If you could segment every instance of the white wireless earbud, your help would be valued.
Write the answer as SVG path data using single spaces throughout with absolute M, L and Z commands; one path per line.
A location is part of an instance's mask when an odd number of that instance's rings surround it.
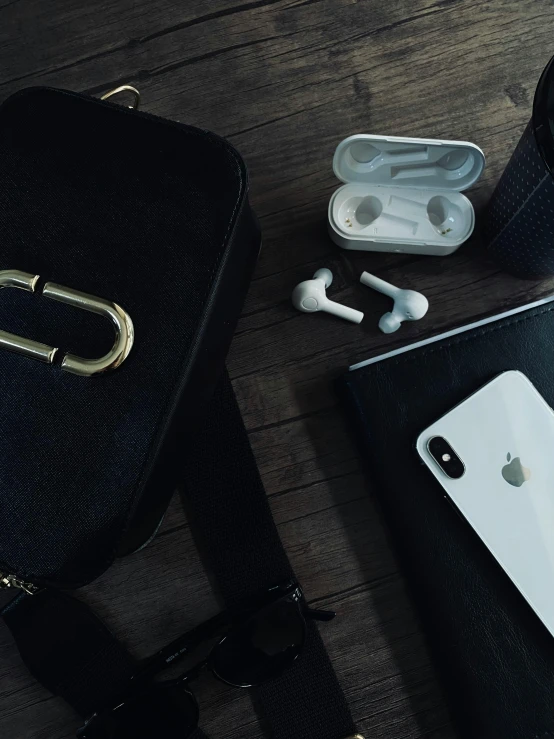
M 321 268 L 315 273 L 313 279 L 302 282 L 294 288 L 292 295 L 292 302 L 294 307 L 303 312 L 310 313 L 320 311 L 326 312 L 352 322 L 360 324 L 364 316 L 363 313 L 330 300 L 326 297 L 326 288 L 330 286 L 332 282 L 333 276 L 329 269 Z
M 364 271 L 359 279 L 361 283 L 378 291 L 394 299 L 394 306 L 392 311 L 383 315 L 379 322 L 379 327 L 381 331 L 387 334 L 395 332 L 400 326 L 402 322 L 407 320 L 414 321 L 423 318 L 428 310 L 429 304 L 427 298 L 419 292 L 397 288 L 391 284 Z

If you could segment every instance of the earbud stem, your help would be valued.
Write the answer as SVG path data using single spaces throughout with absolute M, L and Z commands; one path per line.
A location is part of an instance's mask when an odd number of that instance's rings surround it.
M 359 279 L 361 283 L 382 293 L 394 299 L 397 295 L 400 289 L 389 283 L 369 273 L 364 271 Z
M 329 313 L 344 319 L 358 324 L 363 320 L 364 314 L 361 312 L 327 299 L 325 303 L 322 307 L 322 310 Z

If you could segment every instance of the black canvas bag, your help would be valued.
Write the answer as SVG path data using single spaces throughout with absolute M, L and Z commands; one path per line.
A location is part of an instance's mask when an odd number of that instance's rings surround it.
M 0 584 L 22 591 L 0 612 L 32 674 L 53 693 L 65 699 L 86 721 L 128 687 L 138 663 L 84 604 L 59 591 L 85 585 L 108 568 L 114 557 L 138 549 L 155 533 L 177 481 L 182 483 L 222 598 L 228 611 L 247 609 L 255 592 L 295 578 L 276 529 L 224 364 L 224 360 L 260 246 L 259 229 L 248 202 L 246 169 L 235 149 L 212 134 L 81 95 L 37 87 L 17 94 L 0 106 L 0 289 L 0 363 L 0 386 L 4 403 L 0 439 Z M 315 623 L 310 621 L 302 654 L 289 670 L 254 691 L 273 739 L 360 739 Z M 175 730 L 194 739 L 204 739 L 202 730 L 179 725 Z
M 0 290 L 0 390 L 2 405 L 0 444 L 0 578 L 6 586 L 73 588 L 89 582 L 105 571 L 116 555 L 141 547 L 157 528 L 179 475 L 176 450 L 180 435 L 193 427 L 220 374 L 260 246 L 259 229 L 249 205 L 246 168 L 239 155 L 228 143 L 213 134 L 93 98 L 61 90 L 33 88 L 15 94 L 0 106 L 0 285 L 10 288 Z M 120 367 L 90 377 L 73 374 L 61 365 L 68 353 L 89 360 L 111 353 L 115 331 L 108 318 L 51 298 L 53 282 L 65 293 L 77 291 L 118 305 L 131 319 L 135 342 Z M 58 349 L 51 365 L 5 349 L 7 345 L 20 343 L 18 336 Z M 12 289 L 13 271 L 28 274 L 28 289 Z

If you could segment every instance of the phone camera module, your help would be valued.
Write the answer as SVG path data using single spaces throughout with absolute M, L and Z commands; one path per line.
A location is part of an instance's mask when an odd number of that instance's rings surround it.
M 463 462 L 453 449 L 446 439 L 437 436 L 430 439 L 427 445 L 428 451 L 444 473 L 451 479 L 459 479 L 465 474 L 465 467 Z

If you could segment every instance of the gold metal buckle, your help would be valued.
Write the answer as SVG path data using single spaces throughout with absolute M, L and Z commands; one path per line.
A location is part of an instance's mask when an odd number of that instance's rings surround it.
M 112 97 L 123 92 L 130 92 L 133 96 L 134 100 L 132 105 L 128 106 L 131 109 L 138 109 L 140 104 L 140 92 L 134 87 L 130 85 L 122 85 L 108 92 L 101 96 L 100 100 L 107 100 Z
M 129 314 L 117 304 L 89 294 L 49 282 L 42 289 L 43 296 L 102 316 L 110 320 L 115 330 L 115 341 L 113 347 L 105 356 L 95 359 L 88 359 L 69 353 L 64 356 L 61 367 L 65 371 L 82 376 L 90 376 L 117 368 L 124 362 L 131 350 L 134 340 L 134 327 Z M 5 349 L 49 364 L 53 363 L 57 348 L 0 330 L 0 349 Z M 34 293 L 40 275 L 34 275 L 17 270 L 0 270 L 0 288 L 14 287 Z

